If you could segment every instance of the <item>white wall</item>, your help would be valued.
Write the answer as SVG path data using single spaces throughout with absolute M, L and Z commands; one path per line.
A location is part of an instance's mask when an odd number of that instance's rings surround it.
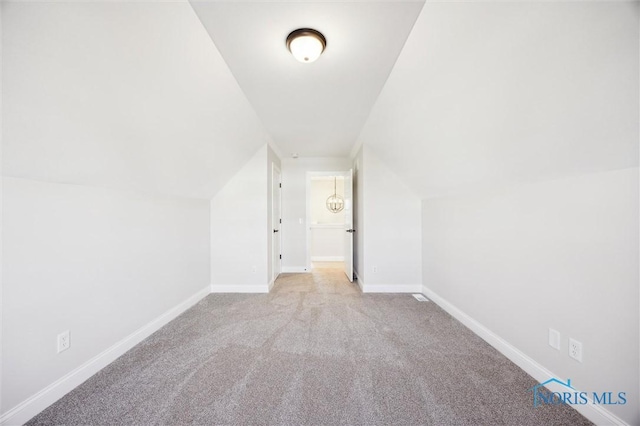
M 627 391 L 628 405 L 605 407 L 630 424 L 640 423 L 638 407 L 639 371 L 638 256 L 638 168 L 633 168 L 525 185 L 467 196 L 427 200 L 423 201 L 423 263 L 425 287 L 465 313 L 561 379 L 570 378 L 577 390 L 590 392 Z M 574 362 L 567 354 L 569 336 L 583 343 L 583 363 Z M 548 327 L 561 332 L 561 350 L 557 351 L 548 345 Z
M 2 182 L 4 202 L 2 206 L 4 268 L 2 272 L 2 412 L 6 417 L 8 410 L 113 345 L 121 342 L 136 343 L 131 334 L 148 324 L 161 325 L 160 316 L 183 306 L 186 298 L 200 295 L 209 285 L 209 199 L 264 142 L 263 127 L 188 3 L 71 2 L 30 3 L 2 2 Z M 47 405 L 74 381 L 67 380 L 23 408 L 14 419 Z M 55 335 L 68 328 L 71 333 L 71 350 L 55 355 Z M 97 364 L 81 369 L 88 375 Z M 127 347 L 121 344 L 110 356 Z
M 343 223 L 339 225 L 310 225 L 310 234 L 311 242 L 310 251 L 311 261 L 344 261 L 344 241 L 345 227 Z
M 347 158 L 284 158 L 282 162 L 283 184 L 282 196 L 283 216 L 282 236 L 283 264 L 283 272 L 302 272 L 308 269 L 306 256 L 307 248 L 307 239 L 306 184 L 306 173 L 310 171 L 345 171 L 351 169 L 351 161 Z
M 191 296 L 209 286 L 209 206 L 207 201 L 51 183 L 6 177 L 3 181 L 3 294 L 3 400 L 2 413 L 6 412 Z M 56 335 L 66 330 L 71 332 L 71 348 L 63 353 L 56 354 Z
M 253 156 L 231 179 L 211 201 L 211 281 L 213 292 L 268 292 L 268 242 L 265 226 L 268 216 L 268 197 L 267 184 L 268 180 L 267 153 L 268 148 L 265 143 Z
M 365 143 L 358 179 L 362 184 L 362 217 L 366 224 L 366 229 L 357 229 L 356 234 L 361 233 L 364 249 L 361 263 L 358 268 L 358 273 L 365 271 L 366 278 L 360 275 L 360 284 L 365 292 L 391 292 L 420 291 L 422 282 L 421 261 L 421 201 L 396 174 L 389 169 Z
M 640 44 L 640 2 L 427 2 L 424 7 L 358 139 L 374 151 L 421 199 L 444 198 L 422 204 L 424 285 L 435 287 L 451 305 L 503 338 L 502 343 L 514 346 L 554 373 L 581 387 L 629 387 L 634 396 L 626 406 L 610 408 L 629 424 L 639 424 L 638 403 L 637 186 L 632 171 L 614 171 L 638 167 L 639 142 Z M 566 339 L 569 334 L 585 342 L 585 364 L 572 364 L 566 353 Z M 556 326 L 563 335 L 563 353 L 548 352 L 547 327 Z M 365 249 L 369 250 L 369 220 L 365 211 Z M 368 255 L 365 251 L 366 283 L 370 282 Z M 368 170 L 365 151 L 365 179 Z
M 226 184 L 211 201 L 211 283 L 213 292 L 268 292 L 272 273 L 272 163 L 280 168 L 280 158 L 266 142 L 251 158 Z

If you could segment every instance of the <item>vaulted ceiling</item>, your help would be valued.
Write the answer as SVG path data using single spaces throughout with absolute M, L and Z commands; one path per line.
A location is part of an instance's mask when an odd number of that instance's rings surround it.
M 188 2 L 2 2 L 2 61 L 3 175 L 62 183 L 77 184 L 200 198 L 211 198 L 269 138 L 254 111 Z
M 367 144 L 422 198 L 491 190 L 503 186 L 638 166 L 639 151 L 640 49 L 638 36 L 640 2 L 494 2 L 427 2 L 360 136 L 359 142 Z
M 638 165 L 639 21 L 638 2 L 405 1 L 186 1 L 2 2 L 2 67 L 3 175 L 50 181 L 148 191 L 191 197 L 211 198 L 264 142 L 272 143 L 283 156 L 348 156 L 361 143 L 367 144 L 422 198 L 487 187 Z M 285 37 L 293 28 L 313 26 L 327 36 L 328 48 L 316 63 L 298 64 L 285 49 Z

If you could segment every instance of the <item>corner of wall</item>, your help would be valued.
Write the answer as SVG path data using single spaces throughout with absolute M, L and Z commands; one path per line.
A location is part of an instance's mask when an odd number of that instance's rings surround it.
M 637 424 L 640 419 L 637 402 L 640 389 L 638 375 L 639 333 L 638 244 L 640 231 L 638 227 L 638 167 L 535 182 L 488 192 L 425 200 L 422 208 L 424 293 L 540 382 L 556 377 L 570 378 L 581 391 L 597 392 L 612 391 L 626 393 L 628 404 L 604 405 L 571 405 L 591 420 L 600 424 Z M 569 337 L 582 342 L 585 355 L 580 362 L 570 358 L 568 351 Z M 547 339 L 550 327 L 561 332 L 560 350 L 549 347 Z
M 483 325 L 424 285 L 421 292 L 440 307 L 480 337 L 528 374 L 541 383 L 545 382 L 552 377 L 561 377 L 553 373 Z M 578 412 L 597 425 L 628 425 L 624 420 L 598 405 L 593 405 L 593 398 L 588 398 L 590 403 L 583 405 L 572 405 Z M 567 389 L 555 383 L 544 385 L 553 392 L 563 392 Z
M 422 283 L 422 263 L 421 200 L 365 143 L 362 147 L 361 172 L 358 177 L 358 206 L 360 210 L 358 217 L 365 229 L 359 234 L 359 247 L 362 255 L 358 262 L 358 274 L 366 277 L 368 289 L 378 288 L 381 292 L 388 285 L 393 285 L 400 291 L 414 291 L 416 287 Z
M 0 425 L 7 425 L 24 424 L 32 418 L 67 394 L 138 344 L 210 294 L 210 287 L 207 286 L 119 341 L 30 397 L 21 403 L 0 415 Z
M 265 143 L 225 185 L 211 200 L 211 251 L 211 274 L 212 292 L 263 292 L 268 286 L 268 237 L 266 230 L 269 212 L 269 200 L 267 187 L 269 179 L 268 154 L 273 151 Z

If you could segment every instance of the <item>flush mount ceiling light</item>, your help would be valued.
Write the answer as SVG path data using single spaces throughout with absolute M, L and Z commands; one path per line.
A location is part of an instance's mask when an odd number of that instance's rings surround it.
M 311 63 L 318 59 L 326 47 L 326 39 L 321 33 L 313 29 L 307 28 L 302 28 L 294 31 L 289 34 L 286 40 L 287 47 L 295 58 L 299 61 L 305 63 Z

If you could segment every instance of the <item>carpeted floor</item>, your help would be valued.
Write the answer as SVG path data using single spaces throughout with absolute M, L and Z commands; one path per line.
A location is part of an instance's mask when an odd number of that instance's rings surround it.
M 407 294 L 363 294 L 339 270 L 318 269 L 312 274 L 283 274 L 269 295 L 213 294 L 137 346 L 32 420 L 28 424 L 83 425 L 175 425 L 196 424 L 273 425 L 277 424 L 300 425 L 366 424 L 371 425 L 579 425 L 591 424 L 568 405 L 532 407 L 532 394 L 527 390 L 538 383 L 432 302 L 419 302 Z

